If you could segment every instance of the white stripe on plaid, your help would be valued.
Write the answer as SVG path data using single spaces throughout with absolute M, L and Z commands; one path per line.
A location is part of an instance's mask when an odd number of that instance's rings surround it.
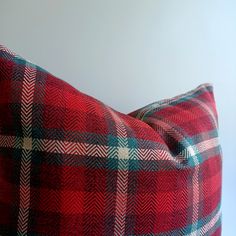
M 121 236 L 125 234 L 125 227 L 126 209 L 127 205 L 128 177 L 128 167 L 129 149 L 126 147 L 128 146 L 127 133 L 124 125 L 120 120 L 119 116 L 115 113 L 109 107 L 109 110 L 115 122 L 116 126 L 118 141 L 118 162 L 117 179 L 116 200 L 115 218 L 114 227 L 114 235 L 117 236 Z
M 32 141 L 31 137 L 32 129 L 31 125 L 32 123 L 32 109 L 34 90 L 36 73 L 36 69 L 31 67 L 26 66 L 24 75 L 22 92 L 21 101 L 21 120 L 23 131 L 24 139 L 23 137 L 22 147 L 23 151 L 22 152 L 20 174 L 20 193 L 18 221 L 18 235 L 27 235 L 28 226 L 28 222 L 30 202 L 30 177 L 32 145 Z
M 219 220 L 221 216 L 221 211 L 219 210 L 216 214 L 209 222 L 205 224 L 201 227 L 195 231 L 185 236 L 192 236 L 199 235 L 203 236 L 207 234 L 207 232 L 213 228 Z
M 179 164 L 178 160 L 170 155 L 168 151 L 162 150 L 146 149 L 136 148 L 138 149 L 130 148 L 119 148 L 111 146 L 92 144 L 83 143 L 77 142 L 72 142 L 56 140 L 42 139 L 38 139 L 34 138 L 32 141 L 32 150 L 37 151 L 41 151 L 51 153 L 55 153 L 73 155 L 82 155 L 102 157 L 104 158 L 106 157 L 113 158 L 117 159 L 118 156 L 117 149 L 120 154 L 120 159 L 132 159 L 132 155 L 136 150 L 135 160 L 167 160 L 175 162 Z M 11 148 L 21 149 L 24 139 L 20 137 L 12 136 L 8 136 L 0 135 L 0 147 L 4 147 Z M 219 147 L 218 138 L 213 138 L 194 145 L 200 153 L 207 151 L 218 146 Z M 187 147 L 188 158 L 190 158 L 195 154 L 192 151 L 192 144 L 191 148 Z M 114 153 L 114 157 L 109 155 L 109 153 Z M 122 151 L 126 153 L 125 155 L 121 155 Z M 184 149 L 183 153 L 186 151 Z M 129 156 L 126 154 L 129 153 Z
M 191 100 L 199 104 L 202 108 L 204 110 L 207 112 L 213 121 L 216 128 L 218 127 L 218 123 L 215 115 L 214 112 L 211 107 L 207 105 L 207 104 L 203 102 L 198 99 L 194 98 L 191 99 Z

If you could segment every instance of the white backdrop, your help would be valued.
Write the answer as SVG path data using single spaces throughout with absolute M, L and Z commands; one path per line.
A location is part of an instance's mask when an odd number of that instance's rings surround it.
M 213 83 L 214 86 L 220 121 L 220 135 L 224 156 L 223 195 L 223 236 L 235 235 L 236 189 L 236 159 L 235 154 L 236 143 L 235 138 L 236 104 L 236 0 L 230 0 L 97 0 L 42 0 L 38 1 L 32 0 L 0 0 L 0 42 L 33 62 L 38 64 L 71 84 L 75 87 L 101 100 L 121 112 L 128 112 L 154 101 L 180 94 L 195 87 L 201 83 L 208 82 Z

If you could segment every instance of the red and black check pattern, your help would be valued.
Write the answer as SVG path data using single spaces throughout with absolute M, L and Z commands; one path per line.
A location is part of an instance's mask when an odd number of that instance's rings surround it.
M 211 86 L 206 84 L 181 96 L 149 105 L 128 115 L 116 111 L 93 98 L 80 92 L 65 82 L 55 77 L 43 69 L 16 55 L 4 47 L 0 46 L 0 210 L 0 235 L 46 235 L 51 236 L 66 235 L 158 235 L 162 236 L 173 235 L 221 235 L 221 213 L 220 209 L 221 193 L 221 151 L 218 143 L 217 124 L 217 115 Z

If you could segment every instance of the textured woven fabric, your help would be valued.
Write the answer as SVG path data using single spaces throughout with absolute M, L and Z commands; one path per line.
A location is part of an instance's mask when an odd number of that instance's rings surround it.
M 211 86 L 206 84 L 182 96 L 149 105 L 128 115 L 116 111 L 93 98 L 80 92 L 65 82 L 55 77 L 46 71 L 18 56 L 1 46 L 0 51 L 0 220 L 0 235 L 35 235 L 39 236 L 74 235 L 117 235 L 158 235 L 162 236 L 173 235 L 221 235 L 221 213 L 220 209 L 221 191 L 221 151 L 218 143 L 216 110 Z

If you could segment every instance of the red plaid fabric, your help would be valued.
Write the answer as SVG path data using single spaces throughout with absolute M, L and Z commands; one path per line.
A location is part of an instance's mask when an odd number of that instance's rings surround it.
M 221 213 L 220 209 L 221 193 L 221 150 L 218 142 L 216 110 L 211 86 L 207 84 L 181 96 L 149 105 L 128 115 L 118 112 L 89 96 L 80 92 L 65 82 L 55 77 L 43 69 L 27 61 L 1 46 L 0 51 L 0 220 L 0 235 L 36 235 L 40 236 L 73 235 L 158 235 L 162 236 L 173 235 L 221 235 Z

